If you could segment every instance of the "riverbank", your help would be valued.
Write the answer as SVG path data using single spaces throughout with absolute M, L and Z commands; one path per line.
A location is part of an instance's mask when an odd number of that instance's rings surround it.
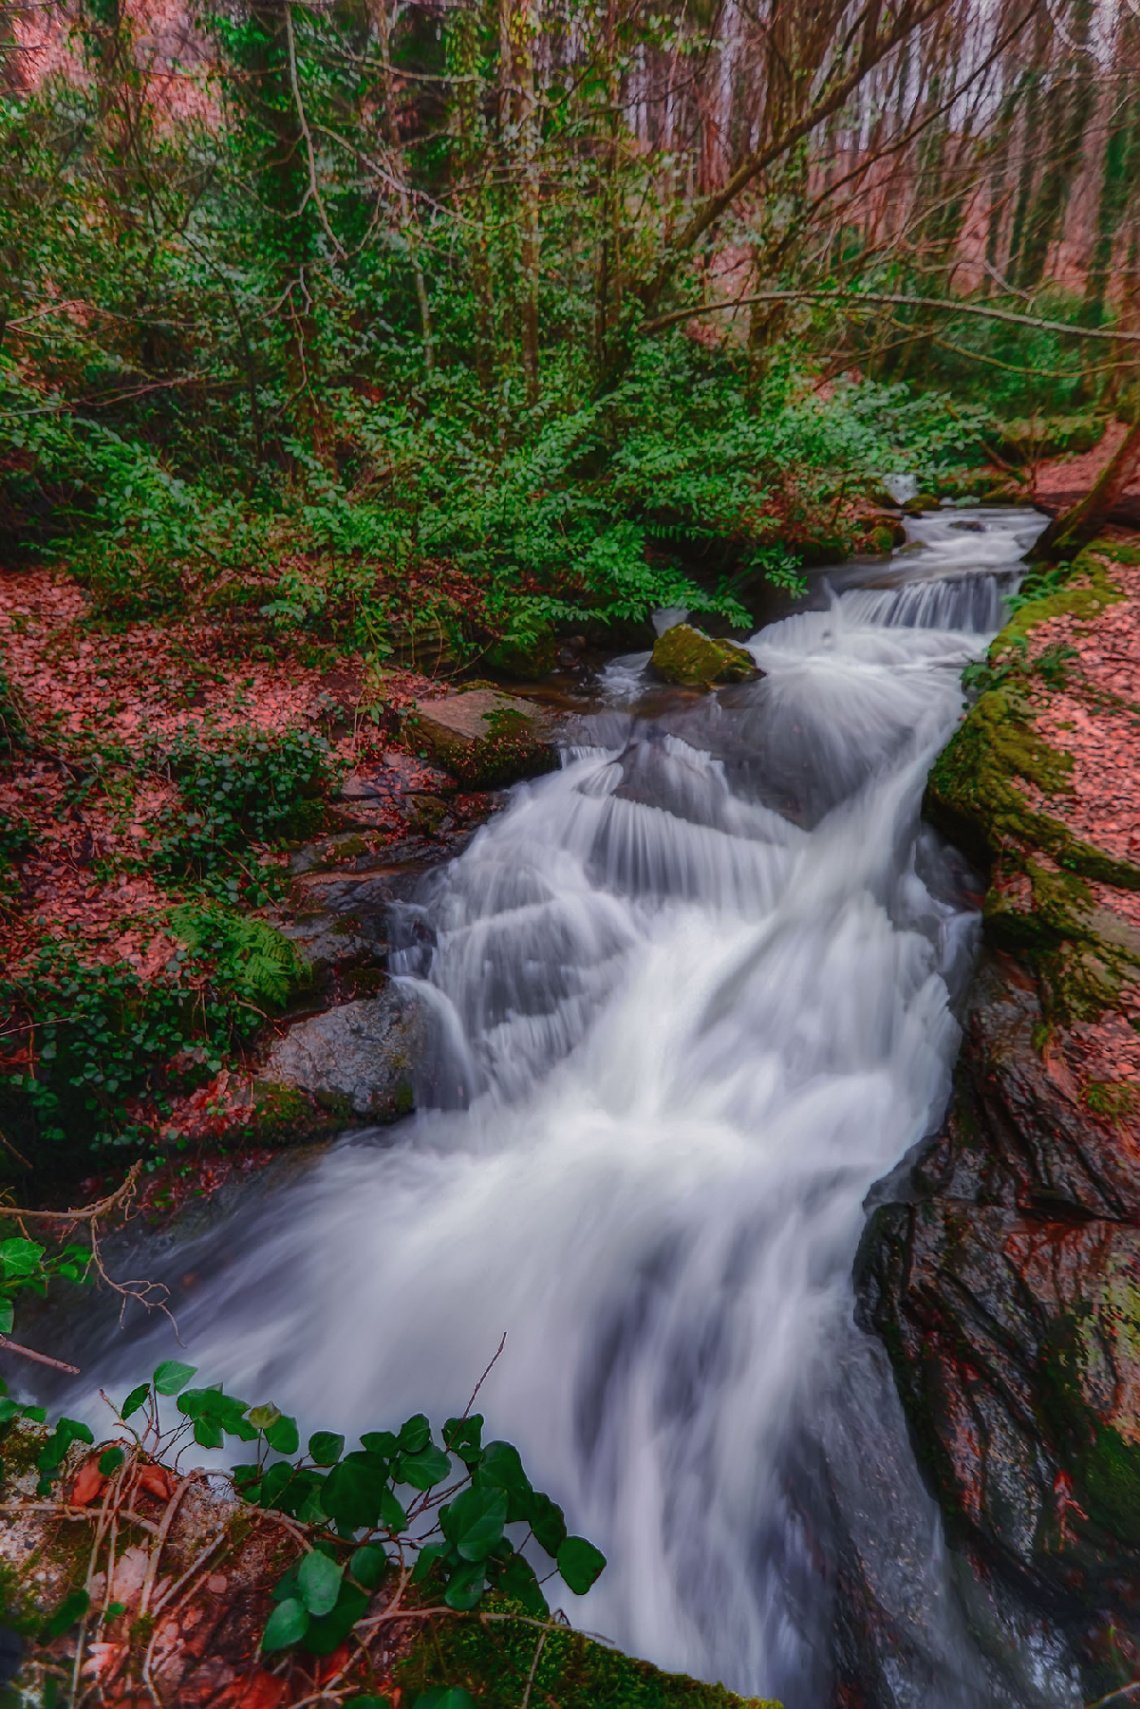
M 1137 1549 L 1140 1538 L 1140 1430 L 1137 1407 L 1140 1265 L 1140 551 L 1134 537 L 1109 533 L 1066 568 L 1027 583 L 984 668 L 972 672 L 975 703 L 931 773 L 926 808 L 937 826 L 990 874 L 984 907 L 986 950 L 969 999 L 953 1102 L 947 1121 L 913 1173 L 905 1202 L 879 1210 L 864 1241 L 860 1283 L 863 1319 L 886 1340 L 922 1462 L 939 1495 L 948 1533 L 982 1571 L 1051 1613 L 1073 1649 L 1088 1699 L 1134 1684 L 1140 1674 Z

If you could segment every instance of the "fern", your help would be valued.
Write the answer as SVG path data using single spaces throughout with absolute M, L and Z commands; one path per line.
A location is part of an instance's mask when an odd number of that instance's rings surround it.
M 260 919 L 232 913 L 222 908 L 184 905 L 173 910 L 170 921 L 175 934 L 192 952 L 212 963 L 215 982 L 230 988 L 246 1001 L 262 1008 L 282 1008 L 306 976 L 306 966 L 294 945 L 279 932 Z

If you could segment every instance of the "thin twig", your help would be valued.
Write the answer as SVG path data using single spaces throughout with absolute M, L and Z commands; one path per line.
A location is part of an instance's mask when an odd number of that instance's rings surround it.
M 35 1362 L 72 1375 L 80 1375 L 80 1368 L 70 1363 L 32 1349 L 0 1333 L 0 1349 L 11 1352 Z
M 495 1354 L 475 1386 L 464 1412 L 461 1418 L 465 1419 L 471 1414 L 471 1409 L 484 1383 L 504 1350 L 508 1332 L 504 1331 Z
M 529 1709 L 532 1691 L 539 1663 L 547 1638 L 548 1633 L 544 1630 L 540 1633 L 528 1675 L 520 1709 Z

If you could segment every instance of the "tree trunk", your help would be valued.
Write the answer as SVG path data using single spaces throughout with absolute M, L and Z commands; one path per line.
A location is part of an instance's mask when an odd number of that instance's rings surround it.
M 434 341 L 430 305 L 420 251 L 420 232 L 418 219 L 412 207 L 403 164 L 396 107 L 395 82 L 391 57 L 391 21 L 388 11 L 388 0 L 373 0 L 372 11 L 380 51 L 384 113 L 383 128 L 387 149 L 389 170 L 397 188 L 401 218 L 401 229 L 407 244 L 421 322 L 425 369 L 429 379 L 434 371 Z
M 1108 514 L 1140 473 L 1140 412 L 1119 448 L 1085 497 L 1053 521 L 1036 542 L 1029 556 L 1033 562 L 1053 562 L 1076 553 L 1094 538 Z

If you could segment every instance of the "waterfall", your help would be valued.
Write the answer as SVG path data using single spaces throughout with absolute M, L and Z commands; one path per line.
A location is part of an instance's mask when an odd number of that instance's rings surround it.
M 297 1413 L 307 1428 L 376 1429 L 421 1408 L 441 1418 L 460 1409 L 505 1331 L 506 1345 L 479 1398 L 494 1432 L 517 1443 L 535 1479 L 609 1556 L 609 1569 L 571 1618 L 656 1663 L 785 1700 L 790 1709 L 823 1709 L 837 1663 L 836 1558 L 845 1549 L 882 1581 L 898 1658 L 883 1670 L 882 1705 L 975 1709 L 1053 1701 L 1041 1658 L 1014 1682 L 976 1651 L 950 1584 L 937 1518 L 914 1467 L 881 1354 L 854 1329 L 850 1277 L 868 1193 L 940 1121 L 959 1035 L 952 1008 L 971 967 L 978 920 L 960 861 L 919 823 L 924 775 L 961 713 L 960 670 L 984 650 L 1026 523 L 1001 516 L 979 536 L 933 518 L 905 586 L 842 591 L 761 631 L 748 643 L 765 676 L 686 709 L 640 718 L 634 705 L 644 659 L 612 667 L 614 710 L 581 720 L 562 771 L 526 785 L 404 914 L 394 972 L 427 997 L 437 1041 L 422 1069 L 421 1113 L 395 1129 L 350 1137 L 223 1232 L 228 1258 L 180 1311 L 181 1334 L 203 1374 Z M 960 574 L 972 550 L 983 574 Z

